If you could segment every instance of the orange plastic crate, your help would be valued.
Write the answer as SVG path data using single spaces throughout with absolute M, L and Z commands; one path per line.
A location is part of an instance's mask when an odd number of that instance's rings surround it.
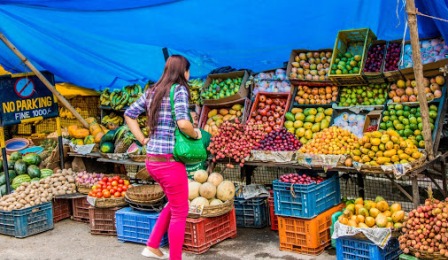
M 98 235 L 116 235 L 115 214 L 117 210 L 121 209 L 120 207 L 108 208 L 101 208 L 89 207 L 89 219 L 91 234 Z
M 184 244 L 183 247 L 184 251 L 196 254 L 200 254 L 204 253 L 210 249 L 210 247 L 228 238 L 236 238 L 237 232 L 235 209 L 232 209 L 231 211 L 221 216 L 208 218 L 200 218 L 196 219 L 188 218 L 186 224 Z
M 274 202 L 273 197 L 269 197 L 268 201 L 269 209 L 270 218 L 271 230 L 278 230 L 278 219 L 276 214 L 275 216 L 274 207 Z
M 71 214 L 71 203 L 69 199 L 54 199 L 52 203 L 53 205 L 53 222 L 55 223 L 67 218 L 70 218 Z
M 312 219 L 304 219 L 278 216 L 278 225 L 280 245 L 280 250 L 291 251 L 304 254 L 317 255 L 323 252 L 326 247 L 330 245 L 331 239 L 330 229 L 332 221 L 332 214 L 343 209 L 344 205 L 340 204 L 320 214 Z
M 82 198 L 78 198 L 72 199 L 72 219 L 76 221 L 87 223 L 89 223 L 89 209 L 90 205 L 87 201 L 86 197 L 80 197 Z

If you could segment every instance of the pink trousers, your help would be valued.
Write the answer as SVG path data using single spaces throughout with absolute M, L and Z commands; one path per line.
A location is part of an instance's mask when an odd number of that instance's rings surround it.
M 188 214 L 188 180 L 185 165 L 179 162 L 152 162 L 146 161 L 146 166 L 149 173 L 154 180 L 160 184 L 168 200 L 168 202 L 161 212 L 152 232 L 147 242 L 147 246 L 154 248 L 159 248 L 162 237 L 168 230 L 168 235 L 170 254 L 170 260 L 178 260 L 182 259 L 182 248 L 184 240 L 186 221 Z M 168 157 L 173 157 L 170 155 L 165 155 Z

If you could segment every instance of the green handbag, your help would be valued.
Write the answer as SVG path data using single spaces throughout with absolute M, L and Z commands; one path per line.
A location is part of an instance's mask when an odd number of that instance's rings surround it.
M 177 84 L 173 84 L 170 91 L 170 97 L 171 109 L 172 117 L 175 123 L 175 142 L 173 154 L 174 160 L 182 162 L 186 164 L 193 164 L 201 162 L 206 160 L 207 156 L 206 146 L 205 148 L 203 141 L 199 139 L 193 139 L 187 136 L 179 130 L 174 110 L 174 95 L 175 89 Z M 190 121 L 192 121 L 190 114 Z

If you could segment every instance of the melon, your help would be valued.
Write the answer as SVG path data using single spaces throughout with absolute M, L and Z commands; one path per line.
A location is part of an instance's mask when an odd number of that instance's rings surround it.
M 211 199 L 215 197 L 216 193 L 216 188 L 213 184 L 209 182 L 205 182 L 200 186 L 199 191 L 200 196 L 201 196 L 207 199 Z
M 195 198 L 195 199 L 191 201 L 190 205 L 193 206 L 209 206 L 209 202 L 206 198 L 202 197 L 199 197 Z
M 210 200 L 210 201 L 209 205 L 212 206 L 220 205 L 224 203 L 220 200 L 215 198 L 215 199 Z
M 134 142 L 134 143 L 131 144 L 127 150 L 127 154 L 131 154 L 135 155 L 139 154 L 141 147 Z
M 196 198 L 199 197 L 199 189 L 201 186 L 201 184 L 195 181 L 193 181 L 188 184 L 189 194 L 188 200 L 192 200 Z
M 235 188 L 234 184 L 230 181 L 223 181 L 217 188 L 217 198 L 221 200 L 221 201 L 225 201 L 233 199 L 235 195 Z
M 200 183 L 202 183 L 206 182 L 208 177 L 208 173 L 204 170 L 199 170 L 195 172 L 194 173 L 194 180 Z
M 223 180 L 223 176 L 219 173 L 213 172 L 215 173 L 211 173 L 208 178 L 207 181 L 208 182 L 212 183 L 214 186 L 218 187 L 219 185 Z

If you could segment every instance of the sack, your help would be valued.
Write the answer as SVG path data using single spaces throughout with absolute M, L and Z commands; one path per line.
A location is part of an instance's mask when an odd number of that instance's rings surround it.
M 176 84 L 173 84 L 171 88 L 170 94 L 170 98 L 172 117 L 175 123 L 175 143 L 174 147 L 173 156 L 176 161 L 180 161 L 186 164 L 193 164 L 201 162 L 206 160 L 207 156 L 207 152 L 205 147 L 203 141 L 199 139 L 193 139 L 187 136 L 179 130 L 176 119 L 174 109 L 174 95 Z M 191 116 L 190 119 L 191 122 Z

